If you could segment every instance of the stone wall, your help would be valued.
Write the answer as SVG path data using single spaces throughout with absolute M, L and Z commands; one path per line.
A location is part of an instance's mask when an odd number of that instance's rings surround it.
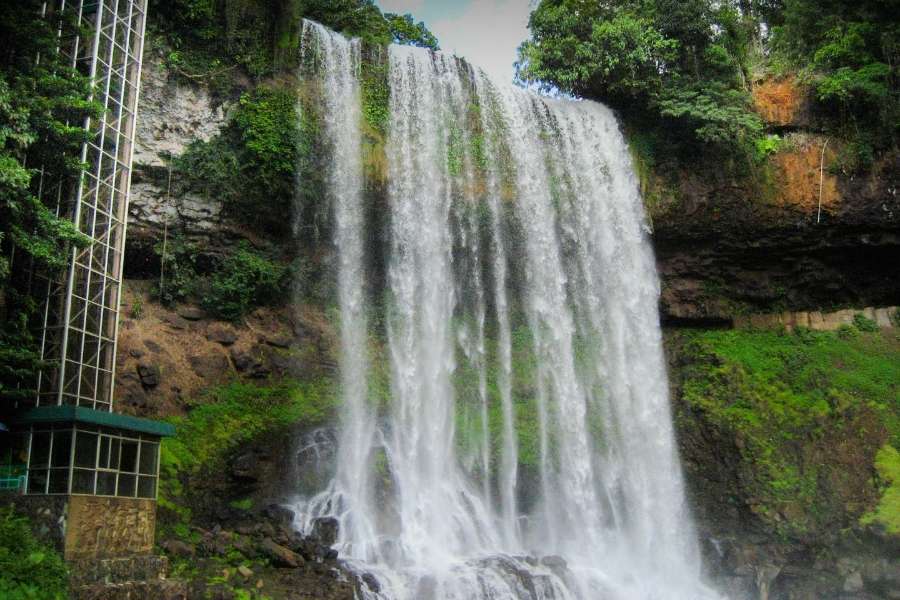
M 68 521 L 66 529 L 64 557 L 69 561 L 96 558 L 109 558 L 151 554 L 154 545 L 156 506 L 155 500 L 141 499 L 83 496 L 71 496 L 69 500 Z
M 156 519 L 156 502 L 148 499 L 84 496 L 65 496 L 23 495 L 12 498 L 17 510 L 29 518 L 36 535 L 62 553 L 67 561 L 91 560 L 149 555 L 153 551 Z
M 861 316 L 874 322 L 878 328 L 884 329 L 900 325 L 897 321 L 900 316 L 900 307 L 879 308 L 868 307 L 861 310 L 848 309 L 830 312 L 814 311 L 803 311 L 748 315 L 735 317 L 733 324 L 736 329 L 777 329 L 783 327 L 789 331 L 799 327 L 822 331 L 834 331 L 843 326 L 853 325 L 857 316 Z

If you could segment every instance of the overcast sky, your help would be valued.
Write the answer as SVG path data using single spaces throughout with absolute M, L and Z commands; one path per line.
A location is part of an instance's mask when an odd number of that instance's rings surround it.
M 438 39 L 442 50 L 467 58 L 496 78 L 505 81 L 511 81 L 514 73 L 513 65 L 518 45 L 528 37 L 527 24 L 531 0 L 375 0 L 383 11 L 402 14 L 411 13 L 417 21 L 424 21 Z

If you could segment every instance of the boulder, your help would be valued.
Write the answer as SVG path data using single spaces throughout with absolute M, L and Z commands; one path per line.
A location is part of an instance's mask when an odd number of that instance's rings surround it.
M 237 566 L 237 571 L 244 579 L 248 579 L 254 575 L 253 571 L 244 565 Z
M 180 306 L 177 311 L 177 315 L 189 321 L 198 321 L 204 319 L 207 313 L 200 308 L 195 306 Z
M 163 321 L 172 328 L 178 330 L 186 330 L 189 326 L 189 322 L 181 316 L 173 314 L 168 314 L 163 316 Z
M 333 546 L 337 541 L 339 530 L 339 522 L 334 517 L 322 517 L 314 520 L 312 527 L 312 536 L 316 542 L 327 547 Z
M 259 468 L 259 458 L 254 452 L 247 452 L 236 457 L 231 464 L 231 475 L 237 479 L 253 482 L 258 481 L 260 473 Z
M 278 348 L 288 348 L 292 345 L 294 338 L 290 333 L 268 333 L 262 336 L 261 341 L 268 345 Z
M 858 571 L 855 571 L 848 575 L 844 581 L 843 588 L 844 591 L 850 593 L 856 593 L 862 591 L 864 587 L 862 576 Z
M 274 566 L 285 568 L 296 568 L 304 564 L 304 560 L 301 556 L 289 549 L 276 543 L 270 538 L 266 538 L 261 543 L 260 548 L 263 554 L 268 557 Z
M 271 373 L 271 369 L 265 362 L 263 348 L 257 345 L 247 350 L 239 350 L 233 347 L 230 351 L 230 355 L 236 369 L 241 373 L 249 377 L 256 379 L 262 379 L 268 377 Z
M 220 379 L 231 370 L 229 362 L 226 356 L 217 352 L 214 352 L 206 354 L 189 356 L 188 360 L 193 371 L 199 376 L 205 379 L 214 380 Z
M 227 346 L 231 346 L 237 339 L 237 335 L 233 327 L 229 325 L 221 323 L 212 323 L 207 330 L 207 340 Z
M 159 385 L 161 377 L 160 368 L 156 365 L 143 362 L 139 362 L 136 368 L 138 376 L 143 387 L 146 388 L 153 388 Z
M 185 558 L 194 556 L 195 552 L 195 548 L 191 545 L 179 540 L 166 540 L 159 545 L 170 555 Z

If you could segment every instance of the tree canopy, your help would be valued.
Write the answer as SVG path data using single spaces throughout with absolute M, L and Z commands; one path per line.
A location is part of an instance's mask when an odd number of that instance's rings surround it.
M 57 186 L 71 186 L 70 177 L 80 169 L 80 148 L 89 135 L 83 126 L 85 118 L 98 115 L 99 107 L 88 101 L 90 80 L 61 60 L 57 51 L 58 27 L 67 35 L 73 32 L 74 23 L 56 17 L 40 18 L 41 0 L 22 0 L 7 7 L 0 22 L 0 111 L 0 267 L 0 396 L 27 394 L 37 363 L 36 347 L 31 334 L 31 321 L 36 309 L 36 302 L 28 293 L 27 274 L 35 271 L 51 273 L 65 264 L 66 248 L 84 241 L 70 220 L 57 217 L 55 211 L 38 196 L 38 189 L 52 199 Z
M 751 108 L 749 93 L 754 75 L 788 69 L 798 71 L 813 85 L 822 110 L 833 112 L 832 126 L 846 134 L 851 131 L 878 147 L 896 146 L 897 110 L 898 18 L 890 0 L 866 0 L 850 3 L 834 0 L 629 0 L 542 0 L 530 17 L 531 38 L 520 46 L 518 76 L 524 81 L 579 96 L 600 100 L 619 110 L 627 120 L 649 123 L 673 140 L 741 148 L 760 136 L 763 126 Z

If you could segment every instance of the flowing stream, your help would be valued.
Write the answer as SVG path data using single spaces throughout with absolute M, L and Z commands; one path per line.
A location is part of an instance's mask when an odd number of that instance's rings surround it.
M 310 22 L 303 23 L 304 81 L 320 90 L 322 132 L 329 158 L 326 176 L 338 264 L 343 408 L 335 477 L 322 492 L 298 500 L 297 527 L 308 531 L 321 516 L 339 520 L 339 555 L 366 577 L 358 592 L 364 600 L 524 599 L 693 600 L 718 597 L 701 583 L 699 553 L 684 492 L 671 419 L 657 305 L 659 285 L 638 187 L 626 145 L 612 112 L 589 101 L 554 100 L 494 82 L 459 58 L 393 44 L 385 57 L 390 111 L 385 146 L 387 199 L 383 206 L 384 281 L 368 281 L 366 240 L 372 238 L 366 210 L 360 44 Z M 370 346 L 379 345 L 391 379 L 387 402 L 372 402 Z M 381 288 L 377 304 L 366 289 Z M 366 320 L 378 305 L 382 318 Z

